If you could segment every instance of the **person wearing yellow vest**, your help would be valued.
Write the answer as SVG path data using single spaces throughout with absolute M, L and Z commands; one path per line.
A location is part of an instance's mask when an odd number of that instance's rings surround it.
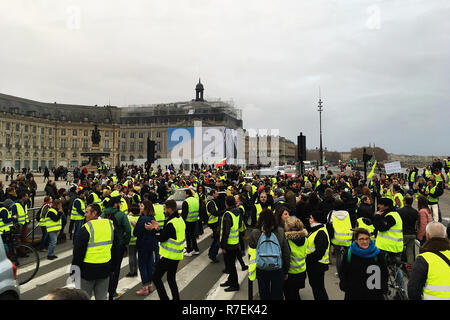
M 426 241 L 420 249 L 420 254 L 416 257 L 408 283 L 408 298 L 411 300 L 450 300 L 450 243 L 446 228 L 443 224 L 433 221 L 426 225 Z
M 393 197 L 394 205 L 396 209 L 400 209 L 404 207 L 404 198 L 401 192 L 401 188 L 400 185 L 393 185 Z
M 236 202 L 234 196 L 226 196 L 225 203 L 226 210 L 222 217 L 220 227 L 220 247 L 224 256 L 225 268 L 229 275 L 226 281 L 220 284 L 221 287 L 226 287 L 225 292 L 239 291 L 239 285 L 237 272 L 235 263 L 237 256 L 240 252 L 239 247 L 239 236 L 240 214 L 240 210 L 236 206 Z
M 288 217 L 284 224 L 285 235 L 290 248 L 290 263 L 288 277 L 284 284 L 284 295 L 286 300 L 301 300 L 299 290 L 305 287 L 306 273 L 306 250 L 308 243 L 307 237 L 308 233 L 300 219 L 293 217 Z
M 28 202 L 29 196 L 26 191 L 21 190 L 18 194 L 18 200 L 12 205 L 11 210 L 11 216 L 17 216 L 17 223 L 21 226 L 20 233 L 21 234 L 20 239 L 22 243 L 25 243 L 28 232 L 28 226 L 30 222 L 28 215 L 28 206 L 29 200 Z
M 160 251 L 161 258 L 156 265 L 153 275 L 153 282 L 157 290 L 160 300 L 169 300 L 165 287 L 162 281 L 163 276 L 167 271 L 167 279 L 172 295 L 172 300 L 180 300 L 178 288 L 176 280 L 176 274 L 179 262 L 183 259 L 184 244 L 186 239 L 185 233 L 186 231 L 186 225 L 182 217 L 178 214 L 176 200 L 167 200 L 165 203 L 164 212 L 167 218 L 164 229 L 158 230 L 159 226 L 156 221 L 152 221 L 152 226 L 148 228 L 157 230 L 155 235 L 157 240 L 160 242 Z
M 6 238 L 5 233 L 8 232 L 15 222 L 16 224 L 17 222 L 17 216 L 12 216 L 10 211 L 10 207 L 12 206 L 14 202 L 10 199 L 6 199 L 0 208 L 0 233 L 2 236 L 3 242 L 6 243 Z
M 217 256 L 219 249 L 219 235 L 220 225 L 219 221 L 220 213 L 217 203 L 218 193 L 217 189 L 212 189 L 206 203 L 206 210 L 208 218 L 208 226 L 212 231 L 212 236 L 213 240 L 211 244 L 208 252 L 208 256 L 210 260 L 215 263 L 219 262 Z
M 193 191 L 190 189 L 186 189 L 184 192 L 185 200 L 182 204 L 182 211 L 181 215 L 186 224 L 186 252 L 185 256 L 191 257 L 194 253 L 196 255 L 200 254 L 196 238 L 196 233 L 195 233 L 199 218 L 199 214 L 200 204 L 198 199 L 193 196 Z
M 44 253 L 47 249 L 48 245 L 48 236 L 46 227 L 47 219 L 47 213 L 50 207 L 52 206 L 53 200 L 51 196 L 48 196 L 44 197 L 44 202 L 38 215 L 36 219 L 37 219 L 41 228 L 41 239 L 39 245 L 39 251 Z
M 259 197 L 259 200 L 256 204 L 255 202 L 256 220 L 256 224 L 258 220 L 261 212 L 262 212 L 263 209 L 267 209 L 271 210 L 271 207 L 268 202 L 268 197 L 266 193 L 262 191 Z
M 439 207 L 439 203 L 438 188 L 442 188 L 442 185 L 437 185 L 436 181 L 432 178 L 427 182 L 427 186 L 425 190 L 425 194 L 427 198 L 429 206 L 432 211 L 433 220 L 436 221 L 440 221 Z
M 93 203 L 101 205 L 102 202 L 101 197 L 102 193 L 100 184 L 96 184 L 98 185 L 95 185 L 94 190 L 92 191 L 87 199 L 87 204 L 93 204 Z
M 62 206 L 62 200 L 55 200 L 51 207 L 49 207 L 44 218 L 46 220 L 45 225 L 49 240 L 48 251 L 47 259 L 52 260 L 56 259 L 58 257 L 54 254 L 54 250 L 56 246 L 57 240 L 58 235 L 62 227 L 62 223 L 61 218 L 64 213 Z
M 310 230 L 308 238 L 308 244 L 306 252 L 307 253 L 306 262 L 308 279 L 313 292 L 314 300 L 329 300 L 325 285 L 325 273 L 329 268 L 329 262 L 330 240 L 326 226 L 321 223 L 322 215 L 321 211 L 312 211 L 309 218 Z
M 344 249 L 350 246 L 352 242 L 352 234 L 353 236 L 352 227 L 353 227 L 349 212 L 345 210 L 345 205 L 344 201 L 340 200 L 336 200 L 334 204 L 334 210 L 331 211 L 328 218 L 327 229 L 330 238 L 333 245 L 335 249 L 336 259 L 336 267 L 339 274 L 342 261 Z
M 74 277 L 79 280 L 79 285 L 78 289 L 82 289 L 91 297 L 94 292 L 95 300 L 107 300 L 109 281 L 111 271 L 115 269 L 119 256 L 118 252 L 116 248 L 119 244 L 119 235 L 111 220 L 100 218 L 101 211 L 99 205 L 93 204 L 87 207 L 85 215 L 86 223 L 82 226 L 74 243 L 72 265 L 71 270 L 75 270 Z
M 79 190 L 77 194 L 78 194 L 78 197 L 74 199 L 74 200 L 72 204 L 70 220 L 74 221 L 73 233 L 73 237 L 71 233 L 70 237 L 74 242 L 75 240 L 78 232 L 81 228 L 84 223 L 85 216 L 85 211 L 86 207 L 85 202 L 85 196 L 86 192 L 83 190 Z

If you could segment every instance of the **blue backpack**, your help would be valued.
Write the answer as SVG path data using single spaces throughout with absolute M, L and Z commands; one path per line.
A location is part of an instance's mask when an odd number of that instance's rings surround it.
M 282 268 L 281 250 L 277 237 L 272 231 L 270 237 L 267 237 L 263 232 L 258 241 L 256 249 L 256 267 L 261 270 L 269 271 L 278 270 Z

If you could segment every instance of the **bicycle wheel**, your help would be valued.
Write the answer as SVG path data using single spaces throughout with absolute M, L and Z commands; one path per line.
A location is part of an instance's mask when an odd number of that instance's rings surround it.
M 25 244 L 18 244 L 15 249 L 16 254 L 13 261 L 17 268 L 17 281 L 20 286 L 30 281 L 35 276 L 38 271 L 40 262 L 39 254 L 35 248 Z

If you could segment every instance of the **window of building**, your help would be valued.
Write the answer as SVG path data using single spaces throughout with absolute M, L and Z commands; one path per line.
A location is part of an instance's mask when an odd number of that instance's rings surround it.
M 75 129 L 73 131 L 72 129 L 72 134 L 73 136 L 77 136 L 78 131 Z
M 156 151 L 159 152 L 161 151 L 161 142 L 159 141 L 157 142 L 156 143 Z
M 37 130 L 36 126 L 32 126 L 32 132 L 35 133 L 37 132 Z
M 134 148 L 135 146 L 134 142 L 131 142 L 130 145 L 130 152 L 134 152 Z
M 44 147 L 45 145 L 45 141 L 44 137 L 41 137 L 40 144 L 41 147 Z
M 49 131 L 48 134 L 51 135 L 52 135 L 52 128 L 49 128 L 48 131 Z
M 11 136 L 10 134 L 6 134 L 6 138 L 5 142 L 7 147 L 9 147 L 11 144 Z
M 126 142 L 122 142 L 122 146 L 121 151 L 124 152 L 126 151 Z
M 143 142 L 139 142 L 138 147 L 138 151 L 141 152 L 143 151 Z
M 72 139 L 72 149 L 77 149 L 78 147 L 78 140 L 76 139 Z
M 16 131 L 20 131 L 20 125 L 18 124 L 16 124 Z
M 48 146 L 49 148 L 53 148 L 53 143 L 52 145 L 53 139 L 52 138 L 48 138 Z
M 66 129 L 61 129 L 61 135 L 64 136 L 66 135 Z
M 37 147 L 37 137 L 35 136 L 33 136 L 33 140 L 32 144 L 33 142 L 33 147 Z
M 133 138 L 131 139 L 135 138 L 135 133 L 134 132 L 130 132 L 130 138 Z
M 45 128 L 42 127 L 41 130 L 41 131 L 42 136 L 45 132 Z
M 126 137 L 126 133 L 124 132 L 123 131 L 121 137 L 125 139 Z
M 109 131 L 105 131 L 105 137 L 109 137 Z
M 88 147 L 88 139 L 83 139 L 83 149 L 87 149 Z
M 156 132 L 156 137 L 159 138 L 161 137 L 161 135 L 159 131 Z
M 66 148 L 66 139 L 64 138 L 63 137 L 60 141 L 60 148 Z
M 109 149 L 110 147 L 109 140 L 104 140 L 104 149 Z
M 88 130 L 84 130 L 84 136 L 88 136 Z
M 24 125 L 24 131 L 27 132 L 29 131 L 29 126 L 28 125 Z
M 144 138 L 144 133 L 143 132 L 139 132 L 139 138 L 142 139 Z
M 6 130 L 10 130 L 11 129 L 11 125 L 8 121 L 6 124 Z

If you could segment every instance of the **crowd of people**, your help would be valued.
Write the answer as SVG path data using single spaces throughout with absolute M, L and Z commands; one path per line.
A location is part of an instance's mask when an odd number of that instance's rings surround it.
M 316 300 L 328 300 L 325 277 L 334 254 L 341 290 L 345 292 L 345 299 L 383 299 L 387 289 L 387 267 L 392 257 L 399 256 L 412 267 L 408 290 L 414 298 L 444 297 L 424 285 L 428 275 L 442 271 L 441 261 L 425 252 L 440 251 L 448 258 L 450 254 L 450 247 L 439 207 L 439 199 L 445 188 L 445 176 L 435 168 L 431 175 L 420 176 L 415 168 L 410 168 L 407 180 L 382 174 L 365 181 L 358 171 L 334 173 L 330 171 L 318 177 L 313 169 L 297 176 L 289 177 L 281 175 L 261 177 L 247 173 L 239 167 L 229 166 L 218 168 L 203 165 L 188 171 L 176 170 L 172 165 L 166 170 L 159 168 L 126 167 L 100 168 L 95 174 L 81 171 L 67 188 L 58 189 L 53 181 L 47 181 L 44 203 L 37 217 L 43 232 L 39 250 L 48 252 L 47 259 L 57 259 L 55 248 L 57 241 L 73 240 L 73 265 L 81 269 L 81 289 L 97 299 L 116 299 L 120 268 L 124 254 L 128 254 L 130 271 L 126 277 L 135 277 L 140 274 L 142 286 L 136 295 L 147 295 L 156 289 L 160 299 L 170 299 L 161 279 L 166 272 L 172 299 L 180 299 L 176 279 L 177 266 L 181 260 L 201 254 L 197 242 L 206 227 L 212 228 L 212 241 L 208 249 L 208 256 L 212 263 L 219 263 L 219 250 L 223 255 L 224 271 L 229 277 L 220 285 L 227 293 L 240 290 L 235 262 L 239 260 L 243 271 L 248 269 L 248 279 L 258 282 L 258 292 L 261 299 L 299 300 L 307 278 Z M 3 197 L 3 207 L 7 209 L 0 212 L 1 230 L 5 231 L 10 223 L 19 223 L 26 229 L 29 218 L 25 217 L 31 189 L 29 179 L 19 175 L 10 188 Z M 448 273 L 438 275 L 434 285 L 449 285 Z M 368 279 L 376 268 L 380 279 L 370 286 Z M 422 243 L 420 258 L 415 255 L 415 239 Z M 180 204 L 169 196 L 181 192 L 185 195 Z M 242 258 L 248 247 L 249 265 L 245 264 Z M 415 200 L 418 204 L 418 211 L 412 207 Z

